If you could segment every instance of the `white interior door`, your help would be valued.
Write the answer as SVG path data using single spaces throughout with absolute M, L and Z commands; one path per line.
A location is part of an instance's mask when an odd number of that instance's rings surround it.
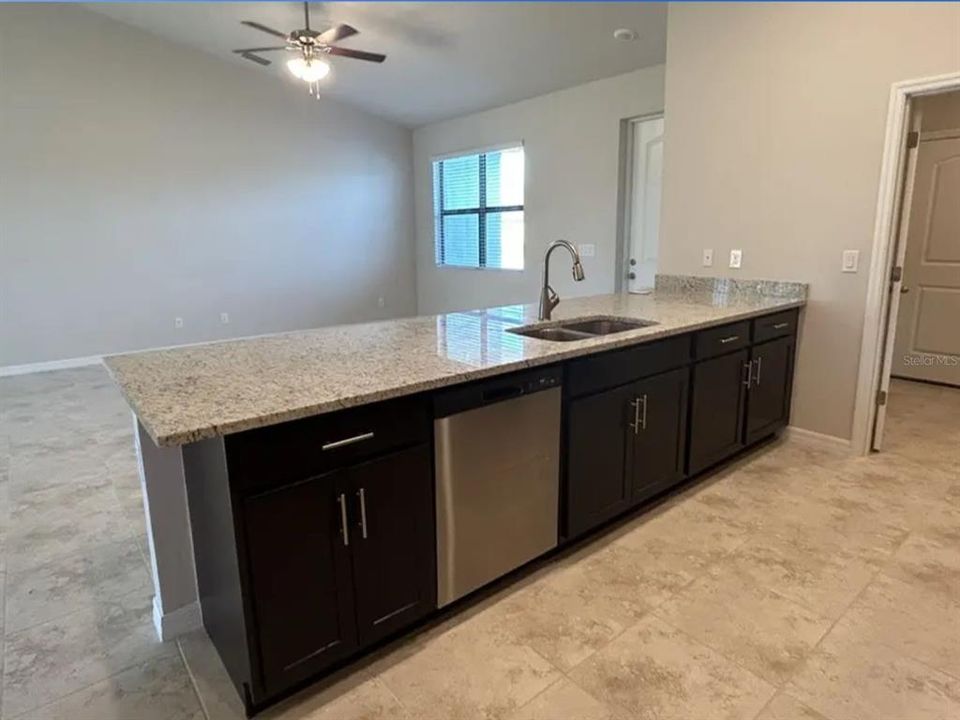
M 902 284 L 891 368 L 893 376 L 960 385 L 960 137 L 942 139 L 921 140 L 918 150 L 913 191 L 907 232 Z
M 662 187 L 663 147 L 664 120 L 662 116 L 631 121 L 631 159 L 629 217 L 628 226 L 628 291 L 637 292 L 653 287 L 657 268 Z

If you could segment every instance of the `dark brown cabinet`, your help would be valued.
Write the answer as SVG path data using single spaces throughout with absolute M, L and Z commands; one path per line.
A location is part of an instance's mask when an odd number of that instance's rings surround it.
M 745 407 L 746 381 L 749 362 L 749 350 L 745 349 L 696 363 L 693 367 L 690 412 L 688 474 L 695 474 L 735 453 L 743 447 L 743 423 Z
M 255 712 L 305 681 L 332 669 L 377 642 L 413 624 L 436 608 L 435 516 L 430 421 L 425 398 L 416 396 L 193 443 L 183 450 L 200 599 L 206 628 L 249 712 Z
M 435 518 L 430 454 L 428 446 L 422 445 L 349 468 L 349 489 L 352 505 L 350 545 L 356 601 L 356 618 L 360 644 L 367 645 L 389 635 L 421 618 L 436 607 L 436 589 L 434 533 Z
M 632 386 L 623 386 L 573 400 L 569 403 L 567 420 L 566 517 L 565 528 L 567 537 L 574 537 L 617 515 L 629 506 L 631 492 L 626 473 L 628 449 L 628 420 L 633 414 L 631 403 L 635 397 Z
M 629 426 L 632 434 L 628 466 L 633 503 L 641 501 L 681 481 L 684 475 L 684 459 L 686 440 L 686 427 L 689 369 L 683 368 L 643 380 L 631 387 L 634 397 L 631 403 L 633 417 Z
M 769 435 L 787 424 L 789 418 L 790 398 L 793 372 L 794 342 L 793 336 L 788 336 L 753 346 L 751 350 L 751 365 L 749 369 L 750 386 L 747 395 L 747 406 L 745 436 L 745 444 L 750 444 Z
M 245 499 L 244 512 L 251 593 L 256 617 L 262 671 L 267 692 L 276 692 L 312 675 L 347 655 L 357 647 L 357 634 L 354 616 L 350 556 L 341 533 L 340 497 L 345 493 L 345 473 L 334 472 Z

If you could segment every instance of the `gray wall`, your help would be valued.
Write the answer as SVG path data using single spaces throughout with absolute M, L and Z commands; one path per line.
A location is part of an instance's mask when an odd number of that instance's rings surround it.
M 843 438 L 850 438 L 889 92 L 893 82 L 960 71 L 960 4 L 772 4 L 677 4 L 670 5 L 668 22 L 664 191 L 660 260 L 660 272 L 785 279 L 810 282 L 810 296 L 799 350 L 792 422 L 799 427 Z M 860 273 L 844 274 L 840 271 L 842 249 L 860 249 Z M 725 262 L 732 247 L 744 250 L 742 269 L 730 270 Z M 714 248 L 715 267 L 701 268 L 701 250 Z
M 538 300 L 542 253 L 550 242 L 561 237 L 577 244 L 595 243 L 597 255 L 583 259 L 587 279 L 574 284 L 569 271 L 569 258 L 556 256 L 551 283 L 563 297 L 613 292 L 615 280 L 618 218 L 617 207 L 620 154 L 620 120 L 663 110 L 663 69 L 661 65 L 581 85 L 490 110 L 417 128 L 414 133 L 414 175 L 416 199 L 417 292 L 419 313 L 430 313 Z M 523 271 L 440 268 L 435 265 L 431 158 L 436 155 L 523 140 L 525 151 L 525 267 Z
M 407 314 L 415 312 L 410 131 L 329 100 L 316 101 L 288 82 L 169 42 L 78 7 L 0 5 L 0 367 Z M 230 325 L 220 325 L 220 312 L 229 312 Z M 173 328 L 177 316 L 184 318 L 183 329 Z

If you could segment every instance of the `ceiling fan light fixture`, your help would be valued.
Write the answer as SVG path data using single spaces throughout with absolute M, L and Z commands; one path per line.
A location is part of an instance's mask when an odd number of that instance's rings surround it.
M 317 58 L 305 58 L 301 57 L 292 59 L 287 62 L 287 68 L 295 77 L 308 83 L 315 83 L 324 78 L 330 73 L 330 64 L 324 60 Z

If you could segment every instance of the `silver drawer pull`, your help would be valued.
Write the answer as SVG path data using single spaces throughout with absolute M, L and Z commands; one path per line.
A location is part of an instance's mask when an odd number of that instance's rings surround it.
M 752 383 L 753 363 L 748 361 L 748 362 L 743 363 L 743 367 L 746 372 L 746 378 L 743 382 L 743 385 L 749 389 Z
M 761 374 L 762 356 L 756 357 L 756 365 L 755 376 L 754 381 L 756 386 L 760 385 Z
M 360 502 L 361 520 L 361 533 L 363 539 L 367 539 L 368 535 L 367 528 L 367 523 L 365 501 L 365 492 L 364 488 L 359 488 L 358 494 Z
M 340 511 L 341 531 L 344 546 L 349 546 L 349 532 L 347 518 L 346 497 L 342 492 L 339 496 Z
M 720 343 L 723 344 L 727 344 L 727 343 L 735 341 L 739 339 L 739 335 L 733 335 L 728 337 L 720 339 Z
M 789 322 L 782 322 L 774 325 L 773 324 L 773 329 L 781 329 L 785 328 L 789 326 Z
M 323 444 L 321 449 L 324 451 L 330 450 L 372 439 L 374 436 L 374 432 L 369 432 L 340 440 Z
M 647 428 L 647 413 L 648 397 L 646 393 L 642 395 L 642 404 L 643 406 L 641 422 L 641 429 L 646 430 Z

